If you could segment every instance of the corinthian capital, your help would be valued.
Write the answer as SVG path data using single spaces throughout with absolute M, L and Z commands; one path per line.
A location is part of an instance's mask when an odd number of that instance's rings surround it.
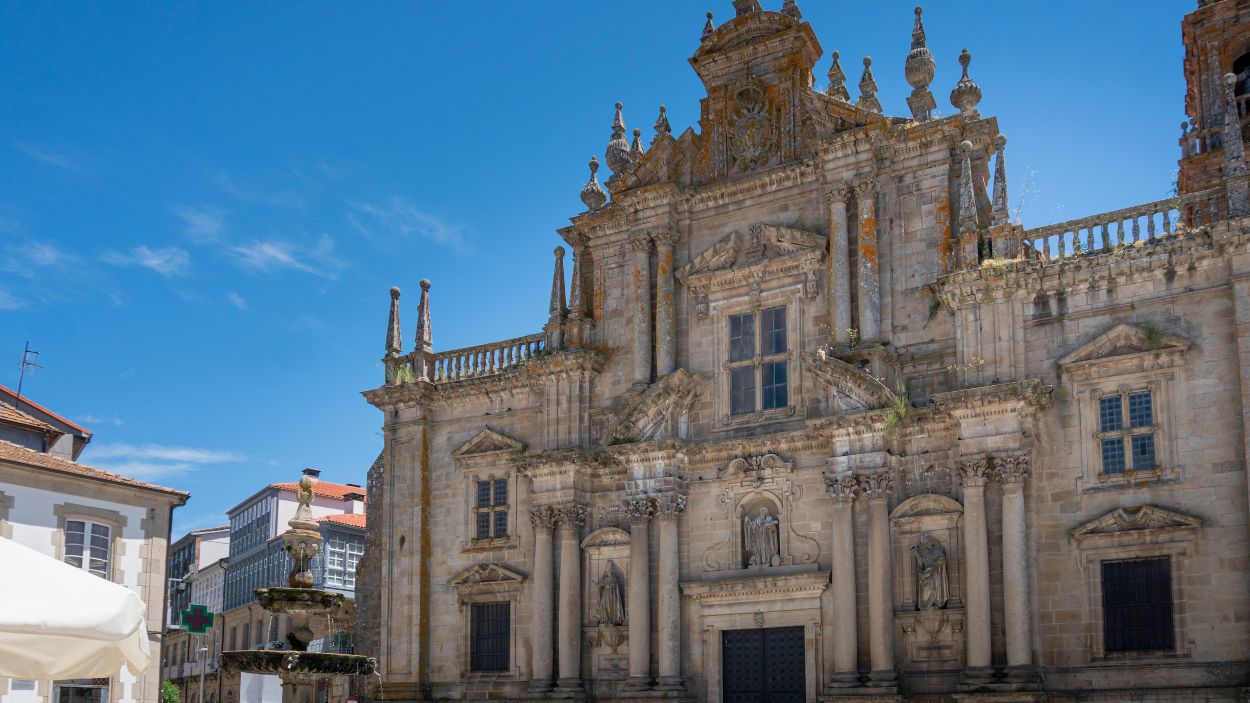
M 559 507 L 559 514 L 560 524 L 567 527 L 575 528 L 579 528 L 584 525 L 588 512 L 586 506 L 580 503 L 569 503 Z
M 686 495 L 678 492 L 668 492 L 655 495 L 654 499 L 655 505 L 655 516 L 659 519 L 678 519 L 686 509 L 687 499 Z
M 560 512 L 555 506 L 541 506 L 531 510 L 530 517 L 531 523 L 535 530 L 549 532 L 553 530 L 560 522 Z
M 651 231 L 651 237 L 657 246 L 666 246 L 670 247 L 675 246 L 678 240 L 678 234 L 675 230 L 668 228 Z
M 857 198 L 861 200 L 871 199 L 875 197 L 876 191 L 876 180 L 875 176 L 869 175 L 855 179 L 853 186 Z
M 889 469 L 881 469 L 873 471 L 855 474 L 858 484 L 858 488 L 862 495 L 871 500 L 888 498 L 894 487 L 894 481 L 892 473 Z
M 1030 456 L 1026 453 L 1020 453 L 997 457 L 995 461 L 995 474 L 1001 483 L 1023 483 L 1027 478 L 1030 472 Z
M 656 514 L 656 507 L 654 501 L 647 495 L 630 496 L 626 502 L 624 509 L 628 519 L 633 524 L 645 524 Z
M 826 202 L 835 203 L 846 202 L 852 191 L 850 184 L 843 182 L 825 187 L 824 195 Z
M 990 459 L 986 456 L 981 456 L 966 460 L 960 463 L 957 470 L 962 485 L 966 487 L 973 486 L 984 486 L 987 480 L 990 470 Z
M 651 242 L 651 235 L 646 232 L 635 232 L 630 237 L 630 243 L 635 252 L 644 252 L 649 249 Z
M 861 493 L 858 479 L 853 474 L 840 474 L 838 475 L 826 475 L 824 479 L 826 484 L 826 491 L 831 501 L 837 504 L 848 504 Z

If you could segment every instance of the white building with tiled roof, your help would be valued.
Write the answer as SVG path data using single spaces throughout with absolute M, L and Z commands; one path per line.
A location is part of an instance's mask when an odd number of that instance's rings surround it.
M 35 681 L 0 678 L 0 703 L 158 703 L 167 551 L 172 510 L 186 502 L 189 494 L 87 466 L 74 460 L 92 437 L 88 430 L 39 405 L 0 386 L 0 535 L 135 591 L 146 604 L 151 659 L 143 675 L 136 678 L 123 668 L 108 678 L 59 681 Z M 3 578 L 22 578 L 21 574 L 4 573 Z

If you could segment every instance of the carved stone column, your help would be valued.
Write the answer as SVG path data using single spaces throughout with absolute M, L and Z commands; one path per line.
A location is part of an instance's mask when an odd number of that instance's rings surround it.
M 859 290 L 858 307 L 860 340 L 880 340 L 880 276 L 878 252 L 878 235 L 875 203 L 876 199 L 875 183 L 872 178 L 859 180 L 854 186 L 858 204 L 859 226 L 858 240 Z
M 829 264 L 830 283 L 829 288 L 831 332 L 834 342 L 838 344 L 850 343 L 851 311 L 848 226 L 846 202 L 851 190 L 843 184 L 827 188 L 825 195 L 829 204 L 831 228 Z
M 657 593 L 658 667 L 657 690 L 683 690 L 684 686 L 680 666 L 680 635 L 681 631 L 680 612 L 678 522 L 686 506 L 686 497 L 678 493 L 668 493 L 657 496 L 656 517 L 659 524 L 659 573 Z
M 674 247 L 677 241 L 677 232 L 670 230 L 665 230 L 654 235 L 657 253 L 656 321 L 657 335 L 656 354 L 657 376 L 662 377 L 676 370 L 676 355 L 673 257 Z
M 652 349 L 653 351 L 650 284 L 650 237 L 644 233 L 634 234 L 630 241 L 634 253 L 633 266 L 634 294 L 635 299 L 634 320 L 634 386 L 648 386 L 651 379 Z
M 560 568 L 558 634 L 559 676 L 557 687 L 559 691 L 572 693 L 582 691 L 580 671 L 582 614 L 580 562 L 580 528 L 585 523 L 586 507 L 575 503 L 561 507 L 559 532 L 560 542 Z
M 1028 455 L 1021 454 L 1001 458 L 996 461 L 997 474 L 1003 485 L 1002 516 L 1004 605 L 1007 662 L 1009 677 L 1020 679 L 1032 678 L 1031 619 L 1029 609 L 1027 546 L 1024 495 L 1024 484 L 1030 469 Z
M 828 494 L 833 503 L 832 564 L 831 584 L 833 603 L 833 621 L 836 628 L 833 641 L 834 668 L 829 685 L 835 687 L 848 687 L 858 685 L 856 574 L 854 546 L 853 503 L 859 491 L 857 483 L 853 476 L 826 477 Z
M 964 500 L 963 534 L 966 581 L 966 614 L 965 619 L 966 655 L 965 684 L 979 684 L 989 682 L 992 676 L 991 659 L 991 641 L 989 565 L 984 493 L 989 462 L 988 458 L 980 457 L 963 462 L 958 469 L 963 488 Z
M 542 692 L 551 690 L 553 673 L 552 610 L 554 595 L 552 539 L 553 529 L 558 521 L 558 513 L 551 507 L 534 509 L 530 514 L 535 537 L 533 571 L 531 585 L 533 599 L 532 604 L 531 638 L 532 658 L 531 691 Z
M 860 489 L 867 500 L 869 509 L 868 582 L 870 658 L 869 686 L 895 686 L 896 680 L 893 659 L 893 619 L 891 563 L 888 515 L 888 500 L 893 487 L 893 480 L 887 469 L 859 475 Z
M 631 525 L 628 594 L 629 663 L 630 671 L 629 681 L 626 687 L 630 690 L 644 690 L 650 688 L 653 679 L 650 667 L 650 642 L 651 636 L 648 526 L 655 509 L 646 495 L 629 499 L 627 507 Z

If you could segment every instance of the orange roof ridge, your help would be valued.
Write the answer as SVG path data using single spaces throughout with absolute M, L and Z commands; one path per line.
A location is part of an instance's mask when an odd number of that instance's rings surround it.
M 46 469 L 65 474 L 71 474 L 93 479 L 181 496 L 184 500 L 190 496 L 188 492 L 149 483 L 65 459 L 55 455 L 35 451 L 7 441 L 0 440 L 0 461 L 9 461 L 34 468 Z
M 36 409 L 53 417 L 78 430 L 86 436 L 90 436 L 94 433 L 84 427 L 62 416 L 35 402 L 26 396 L 21 396 L 21 402 L 27 404 Z M 0 391 L 10 396 L 16 400 L 18 397 L 16 392 L 3 385 L 0 385 Z
M 348 526 L 366 528 L 366 515 L 362 513 L 353 513 L 351 514 L 340 514 L 324 516 L 316 519 L 318 522 L 327 523 L 342 524 Z
M 62 433 L 51 425 L 28 414 L 12 406 L 6 404 L 0 403 L 0 422 L 23 426 L 35 429 L 42 432 L 54 432 L 59 435 Z
M 314 495 L 339 499 L 345 499 L 348 494 L 356 494 L 367 495 L 367 490 L 362 487 L 320 480 L 313 483 L 312 488 Z M 270 483 L 270 487 L 290 491 L 296 491 L 299 483 L 293 482 Z

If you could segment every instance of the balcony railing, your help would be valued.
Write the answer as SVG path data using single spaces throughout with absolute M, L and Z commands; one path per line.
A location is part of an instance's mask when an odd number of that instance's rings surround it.
M 1084 254 L 1101 253 L 1169 236 L 1186 227 L 1195 227 L 1224 219 L 1227 215 L 1227 203 L 1224 186 L 1207 190 L 1027 230 L 1024 234 L 1026 247 L 1030 247 L 1048 259 L 1059 259 Z
M 545 348 L 545 337 L 541 332 L 536 334 L 454 350 L 435 353 L 433 357 L 431 380 L 435 382 L 447 382 L 493 375 L 505 372 L 542 353 Z

